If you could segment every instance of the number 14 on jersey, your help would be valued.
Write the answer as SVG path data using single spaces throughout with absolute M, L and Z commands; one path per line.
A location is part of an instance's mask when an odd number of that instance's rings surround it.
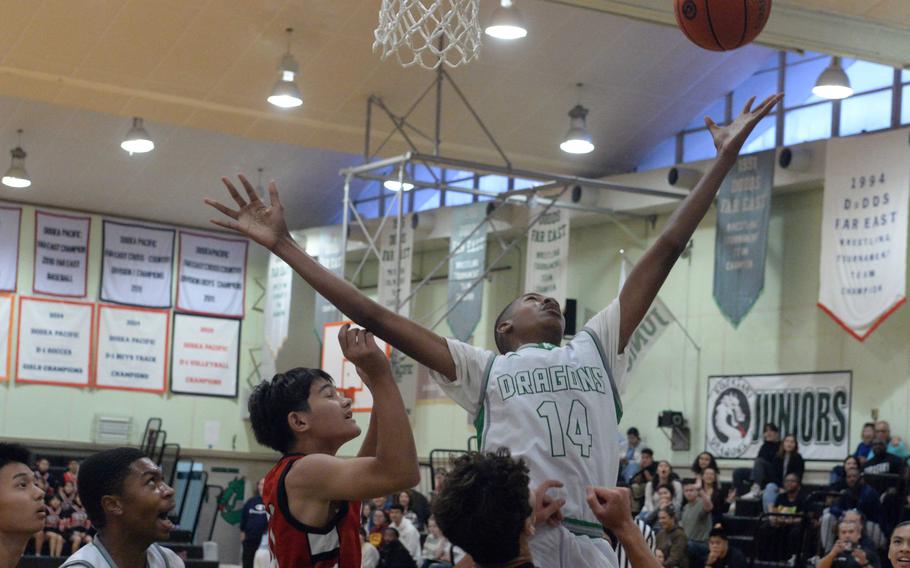
M 571 401 L 566 422 L 564 422 L 559 407 L 555 401 L 544 401 L 537 407 L 537 414 L 546 421 L 549 432 L 550 442 L 550 449 L 552 457 L 566 457 L 566 438 L 573 445 L 578 447 L 581 456 L 586 458 L 590 457 L 593 438 L 590 432 L 587 407 L 579 400 L 575 399 Z

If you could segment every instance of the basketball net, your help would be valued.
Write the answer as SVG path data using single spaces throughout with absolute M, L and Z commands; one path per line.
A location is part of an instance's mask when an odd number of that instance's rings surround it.
M 427 69 L 434 69 L 443 63 L 451 67 L 457 67 L 478 57 L 481 44 L 481 29 L 478 16 L 480 0 L 383 0 L 379 16 L 379 24 L 374 33 L 375 40 L 373 46 L 374 52 L 379 51 L 382 61 L 394 53 L 401 65 L 407 67 L 417 64 Z

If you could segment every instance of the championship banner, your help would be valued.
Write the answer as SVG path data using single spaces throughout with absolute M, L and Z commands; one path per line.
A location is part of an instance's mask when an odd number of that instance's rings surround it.
M 467 293 L 468 288 L 480 278 L 485 271 L 488 224 L 483 222 L 486 217 L 486 204 L 455 207 L 452 211 L 452 230 L 450 240 L 450 256 L 448 270 L 448 308 L 451 310 L 447 317 L 447 323 L 454 337 L 463 342 L 468 342 L 481 318 L 484 283 L 483 278 Z M 461 301 L 456 303 L 460 297 Z
M 762 425 L 771 422 L 780 428 L 781 439 L 790 434 L 796 435 L 801 455 L 808 460 L 825 460 L 840 461 L 849 454 L 850 413 L 852 398 L 852 372 L 847 371 L 831 372 L 757 375 L 709 376 L 705 449 L 719 458 L 748 459 L 755 458 L 763 442 Z
M 410 300 L 399 308 L 399 304 L 409 297 L 411 292 L 413 229 L 410 216 L 405 216 L 401 230 L 401 259 L 399 272 L 397 235 L 397 219 L 390 219 L 390 225 L 384 229 L 379 242 L 379 250 L 378 303 L 390 310 L 406 317 L 410 317 Z
M 94 386 L 98 388 L 157 393 L 165 393 L 166 387 L 168 345 L 170 333 L 170 312 L 166 310 L 139 309 L 105 305 L 100 305 L 98 316 L 96 371 Z
M 180 231 L 180 258 L 178 271 L 177 308 L 184 312 L 197 314 L 240 318 L 244 317 L 246 259 L 249 242 L 245 239 L 237 239 Z
M 268 268 L 264 314 L 264 345 L 274 358 L 283 345 L 288 335 L 292 290 L 293 269 L 275 254 L 270 254 Z
M 94 319 L 94 306 L 89 304 L 34 298 L 20 297 L 19 314 L 18 353 L 17 359 L 18 363 L 16 382 L 81 387 L 89 386 L 91 373 L 92 334 Z
M 5 382 L 9 380 L 10 372 L 11 352 L 13 332 L 13 307 L 14 299 L 12 295 L 8 295 L 0 294 L 0 382 Z
M 235 319 L 215 318 L 175 313 L 172 355 L 171 389 L 173 393 L 228 397 L 235 398 L 238 393 L 239 351 L 240 339 L 240 320 Z
M 569 211 L 552 207 L 529 232 L 526 263 L 525 291 L 529 293 L 534 292 L 556 299 L 564 309 L 567 292 L 569 231 Z M 539 209 L 532 209 L 533 213 Z
M 153 308 L 171 308 L 171 300 L 175 230 L 156 228 L 104 219 L 103 224 L 101 291 L 100 297 L 102 301 Z
M 873 135 L 845 138 L 832 138 L 827 142 L 820 271 L 819 307 L 858 340 L 863 341 L 906 300 L 905 277 L 906 271 L 908 194 L 910 186 L 910 147 L 907 140 L 908 129 L 902 129 Z
M 775 159 L 774 150 L 739 157 L 735 166 L 723 181 L 717 197 L 717 219 L 715 239 L 715 254 L 713 296 L 722 313 L 736 327 L 755 303 L 763 289 Z
M 81 298 L 86 296 L 87 290 L 88 250 L 91 218 L 87 217 L 55 214 L 36 210 L 33 288 L 34 292 L 49 295 Z
M 340 278 L 344 279 L 345 252 L 342 247 L 343 243 L 342 234 L 340 225 L 322 228 L 316 237 L 307 240 L 307 252 L 312 256 L 325 268 Z M 314 311 L 314 330 L 318 339 L 322 340 L 324 327 L 328 323 L 337 321 L 342 318 L 341 312 L 320 294 L 316 293 Z
M 18 264 L 20 237 L 21 208 L 0 207 L 0 292 L 13 292 L 17 291 Z
M 634 366 L 653 346 L 667 328 L 675 321 L 675 317 L 658 296 L 654 301 L 644 317 L 629 339 L 625 350 L 627 366 L 624 376 L 628 377 Z M 618 289 L 620 293 L 633 266 L 628 258 L 622 255 L 620 273 L 620 280 Z M 627 379 L 624 384 L 628 383 Z

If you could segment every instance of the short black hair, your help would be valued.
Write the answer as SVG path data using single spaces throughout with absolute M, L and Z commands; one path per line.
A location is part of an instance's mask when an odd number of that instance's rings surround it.
M 500 334 L 498 329 L 501 323 L 512 315 L 512 306 L 521 297 L 511 300 L 508 305 L 503 309 L 497 317 L 494 324 L 494 338 L 495 344 L 500 354 L 504 354 L 508 352 L 508 347 L 505 343 L 505 337 L 501 334 Z
M 286 454 L 293 440 L 293 434 L 288 423 L 288 413 L 296 411 L 309 411 L 308 399 L 313 381 L 319 379 L 333 383 L 332 377 L 320 369 L 298 367 L 283 373 L 276 374 L 271 381 L 263 381 L 254 388 L 249 398 L 248 405 L 251 423 L 256 439 L 259 443 Z
M 494 564 L 510 561 L 519 554 L 520 538 L 526 522 L 533 512 L 530 504 L 529 471 L 523 460 L 513 459 L 507 449 L 503 448 L 494 453 L 471 452 L 457 459 L 444 487 L 434 500 L 433 514 L 440 529 L 453 544 L 463 549 L 479 564 Z
M 643 448 L 641 452 L 642 454 L 646 454 L 652 457 L 653 459 L 654 454 L 653 450 L 649 448 Z
M 870 427 L 874 429 L 875 425 L 875 423 L 873 422 L 867 422 L 863 424 L 863 429 Z
M 121 447 L 96 453 L 86 459 L 81 466 L 78 487 L 78 493 L 88 516 L 92 523 L 98 528 L 104 528 L 106 521 L 102 505 L 102 498 L 107 495 L 120 495 L 123 489 L 123 483 L 130 472 L 130 466 L 136 461 L 147 457 L 143 452 L 135 448 Z
M 0 443 L 0 468 L 1 468 L 11 463 L 20 463 L 29 467 L 31 456 L 30 452 L 24 445 L 13 443 Z
M 673 519 L 676 520 L 677 518 L 676 511 L 673 505 L 669 505 L 659 510 L 658 513 L 662 511 L 663 512 L 668 516 Z
M 718 537 L 726 541 L 728 540 L 727 534 L 723 528 L 719 527 L 715 527 L 710 530 L 709 534 L 709 538 L 714 537 Z
M 390 531 L 395 535 L 396 539 L 400 537 L 400 534 L 398 530 L 391 526 L 389 526 L 382 528 L 383 532 L 388 531 Z
M 767 422 L 769 423 L 765 423 L 763 428 L 763 432 L 769 430 L 775 432 L 779 432 L 780 431 L 777 425 L 771 422 Z
M 397 510 L 403 513 L 404 512 L 404 508 L 402 505 L 398 504 L 392 504 L 388 509 L 389 511 L 393 510 Z
M 635 427 L 630 427 L 627 431 L 627 436 L 629 435 L 633 435 L 640 438 L 639 430 Z

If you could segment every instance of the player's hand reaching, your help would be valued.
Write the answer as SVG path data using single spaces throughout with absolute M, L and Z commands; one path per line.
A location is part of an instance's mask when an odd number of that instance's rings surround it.
M 601 487 L 587 487 L 587 503 L 590 509 L 605 528 L 617 533 L 628 525 L 633 525 L 631 510 L 631 503 L 629 490 L 625 488 L 617 488 L 609 489 Z
M 339 341 L 344 357 L 355 364 L 358 373 L 368 388 L 372 388 L 373 381 L 383 376 L 391 376 L 390 364 L 385 354 L 376 344 L 373 334 L 363 329 L 357 328 L 352 329 L 349 324 L 344 324 L 339 331 Z
M 546 492 L 552 488 L 562 488 L 564 483 L 554 480 L 546 480 L 537 487 L 533 492 L 533 523 L 537 525 L 545 522 L 552 526 L 557 526 L 563 521 L 563 515 L 560 508 L 565 504 L 565 500 L 552 497 Z
M 255 189 L 245 176 L 240 174 L 239 178 L 250 201 L 244 199 L 230 180 L 223 176 L 222 181 L 239 209 L 235 210 L 209 198 L 204 199 L 205 203 L 224 214 L 228 218 L 211 219 L 212 223 L 247 236 L 268 249 L 273 250 L 280 240 L 291 237 L 284 218 L 283 206 L 279 197 L 277 187 L 274 182 L 270 182 L 268 188 L 271 203 L 267 206 L 259 197 Z
M 782 100 L 784 94 L 776 94 L 768 97 L 753 110 L 752 105 L 756 97 L 751 97 L 746 103 L 741 113 L 731 124 L 722 127 L 717 125 L 710 117 L 705 116 L 705 123 L 712 136 L 719 155 L 737 156 L 746 140 L 760 120 L 769 114 L 774 107 Z

